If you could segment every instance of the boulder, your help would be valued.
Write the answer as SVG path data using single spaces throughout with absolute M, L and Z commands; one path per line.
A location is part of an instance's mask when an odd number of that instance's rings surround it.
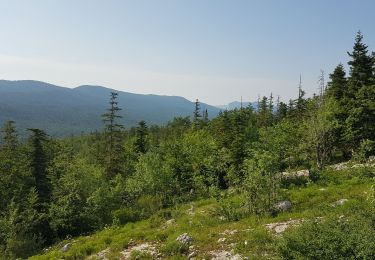
M 274 207 L 277 212 L 283 212 L 291 210 L 292 206 L 292 203 L 290 201 L 286 200 L 285 201 L 281 201 L 275 204 Z

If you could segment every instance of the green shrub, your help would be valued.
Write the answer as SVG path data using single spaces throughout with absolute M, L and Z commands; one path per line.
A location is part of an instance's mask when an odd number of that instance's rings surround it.
M 226 198 L 226 196 L 225 196 L 221 198 L 220 198 L 218 202 L 218 204 L 215 210 L 214 214 L 228 221 L 237 221 L 241 219 L 245 216 L 245 209 L 241 200 L 235 199 L 237 200 Z
M 311 221 L 304 223 L 301 227 L 292 229 L 291 231 L 285 233 L 278 246 L 278 252 L 283 259 L 375 259 L 375 232 L 374 227 L 369 220 L 365 219 L 341 217 L 335 217 L 320 221 Z
M 140 213 L 137 211 L 131 208 L 123 208 L 121 209 L 120 209 L 113 211 L 112 215 L 113 215 L 114 222 L 119 224 L 123 225 L 129 222 L 135 222 L 139 220 L 140 220 Z
M 142 195 L 144 196 L 140 196 L 137 201 L 137 206 L 139 210 L 141 213 L 142 218 L 148 217 L 159 210 L 163 207 L 163 200 L 161 196 L 151 195 Z
M 150 253 L 143 251 L 134 250 L 131 252 L 130 259 L 133 260 L 145 260 L 154 259 Z
M 353 158 L 356 161 L 364 163 L 370 155 L 372 155 L 375 150 L 375 142 L 371 140 L 367 139 L 363 139 L 365 140 L 361 140 L 360 146 L 358 150 L 354 153 Z
M 172 241 L 167 243 L 161 248 L 162 253 L 168 256 L 174 256 L 183 254 L 187 252 L 188 252 L 189 248 L 188 245 L 176 241 Z

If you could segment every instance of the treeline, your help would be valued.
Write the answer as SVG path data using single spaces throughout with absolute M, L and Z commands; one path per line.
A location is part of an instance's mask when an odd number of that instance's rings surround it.
M 165 126 L 149 126 L 142 120 L 135 129 L 125 130 L 118 115 L 120 108 L 116 93 L 111 93 L 109 107 L 103 115 L 104 131 L 85 136 L 67 138 L 60 140 L 52 139 L 41 129 L 29 129 L 30 135 L 26 143 L 19 142 L 14 122 L 8 122 L 3 126 L 0 153 L 0 253 L 5 260 L 32 255 L 45 247 L 65 238 L 89 233 L 109 225 L 118 225 L 148 217 L 155 211 L 186 201 L 213 196 L 220 200 L 222 192 L 229 189 L 244 194 L 248 214 L 271 214 L 275 203 L 280 197 L 279 188 L 281 184 L 278 173 L 292 169 L 307 168 L 318 178 L 320 170 L 330 163 L 351 159 L 364 160 L 375 151 L 375 55 L 369 52 L 359 32 L 348 62 L 350 69 L 348 76 L 340 63 L 329 77 L 329 83 L 325 84 L 324 73 L 320 78 L 320 92 L 312 97 L 306 98 L 301 83 L 298 90 L 298 98 L 287 103 L 281 102 L 270 95 L 259 100 L 257 111 L 250 106 L 230 111 L 224 111 L 212 120 L 208 119 L 207 111 L 202 111 L 197 100 L 192 118 L 175 118 Z

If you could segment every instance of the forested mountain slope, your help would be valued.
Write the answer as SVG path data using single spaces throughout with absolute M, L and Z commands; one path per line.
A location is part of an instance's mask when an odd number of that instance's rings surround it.
M 9 120 L 17 122 L 17 126 L 21 133 L 27 128 L 39 128 L 43 129 L 52 136 L 67 136 L 71 134 L 79 134 L 83 132 L 89 133 L 96 130 L 101 130 L 103 126 L 101 119 L 101 115 L 105 111 L 110 92 L 115 90 L 99 86 L 82 86 L 71 89 L 57 86 L 43 82 L 26 80 L 16 81 L 12 81 L 0 80 L 0 125 Z M 139 121 L 144 120 L 150 125 L 157 124 L 163 124 L 178 116 L 191 116 L 194 108 L 194 104 L 183 97 L 171 96 L 149 95 L 135 94 L 126 92 L 118 91 L 119 95 L 118 100 L 123 110 L 119 112 L 123 117 L 121 121 L 126 127 L 131 127 L 136 125 Z M 204 104 L 202 104 L 202 109 L 207 109 L 210 117 L 216 116 L 220 110 L 215 107 Z

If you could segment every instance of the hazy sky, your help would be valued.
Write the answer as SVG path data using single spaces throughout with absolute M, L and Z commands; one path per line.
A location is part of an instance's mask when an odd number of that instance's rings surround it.
M 12 80 L 21 79 L 34 79 L 69 87 L 85 84 L 101 85 L 129 92 L 174 95 L 183 96 L 191 100 L 198 98 L 204 102 L 216 105 L 238 100 L 242 95 L 244 100 L 256 100 L 257 96 L 272 93 L 286 99 L 296 96 L 299 77 L 302 73 L 303 87 L 310 96 L 317 88 L 317 80 L 322 68 L 327 76 L 339 62 L 346 63 L 348 59 L 346 52 L 351 50 L 356 31 L 361 30 L 371 50 L 375 50 L 375 1 L 355 0 L 297 0 L 252 1 L 226 0 L 132 0 L 100 0 L 0 0 L 0 78 Z

